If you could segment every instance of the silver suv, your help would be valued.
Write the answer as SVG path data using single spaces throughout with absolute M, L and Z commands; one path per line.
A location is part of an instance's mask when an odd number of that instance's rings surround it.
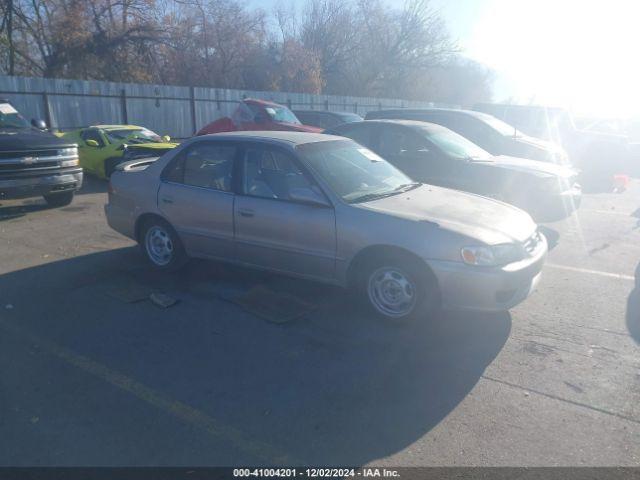
M 488 310 L 506 310 L 525 299 L 537 283 L 547 251 L 547 243 L 528 214 L 512 206 L 480 196 L 414 182 L 375 153 L 344 137 L 296 132 L 241 132 L 195 137 L 153 162 L 123 164 L 112 176 L 106 213 L 110 227 L 139 242 L 150 263 L 159 269 L 175 269 L 191 257 L 210 258 L 355 288 L 374 315 L 397 320 L 419 316 L 440 303 L 448 307 Z

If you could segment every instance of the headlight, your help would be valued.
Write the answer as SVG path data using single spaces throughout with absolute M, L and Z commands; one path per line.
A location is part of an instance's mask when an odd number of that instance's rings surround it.
M 75 159 L 69 160 L 64 160 L 60 162 L 60 166 L 63 167 L 70 167 L 77 166 L 79 165 L 79 161 L 76 157 Z
M 504 265 L 518 261 L 524 258 L 523 250 L 517 244 L 501 244 L 493 246 L 470 246 L 461 248 L 461 256 L 464 262 L 470 265 L 483 266 L 495 266 Z
M 64 148 L 60 150 L 59 151 L 59 155 L 62 156 L 76 156 L 78 155 L 78 151 L 77 147 L 70 147 L 68 148 Z

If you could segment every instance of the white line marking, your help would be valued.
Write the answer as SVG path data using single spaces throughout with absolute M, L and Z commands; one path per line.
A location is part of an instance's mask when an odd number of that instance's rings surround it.
M 632 212 L 628 213 L 612 210 L 587 209 L 581 209 L 580 211 L 588 212 L 591 213 L 608 214 L 633 218 Z
M 584 273 L 596 275 L 624 280 L 635 281 L 634 277 L 629 275 L 619 274 L 594 270 L 568 266 L 549 263 L 545 264 L 545 266 L 553 268 L 581 273 Z

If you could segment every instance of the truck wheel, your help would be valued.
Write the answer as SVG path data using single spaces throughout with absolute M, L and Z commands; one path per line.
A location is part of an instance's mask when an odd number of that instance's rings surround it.
M 187 262 L 188 258 L 181 241 L 173 228 L 166 222 L 159 218 L 154 218 L 146 221 L 140 232 L 140 245 L 147 259 L 152 266 L 159 270 L 172 271 L 179 269 Z
M 421 271 L 416 262 L 404 257 L 391 255 L 387 257 L 373 259 L 365 264 L 361 271 L 359 285 L 361 300 L 370 313 L 377 317 L 388 321 L 401 323 L 405 321 L 428 317 L 433 313 L 437 304 L 438 295 L 437 290 L 437 283 L 428 271 Z
M 75 191 L 69 191 L 67 192 L 44 195 L 44 199 L 50 207 L 59 207 L 66 206 L 72 203 L 74 196 Z

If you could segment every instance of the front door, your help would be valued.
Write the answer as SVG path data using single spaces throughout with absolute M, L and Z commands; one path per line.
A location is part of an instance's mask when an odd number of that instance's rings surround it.
M 376 136 L 378 140 L 375 149 L 378 154 L 398 168 L 414 180 L 430 184 L 454 188 L 458 186 L 458 178 L 455 171 L 458 163 L 449 158 L 422 136 L 407 127 L 392 125 L 380 126 Z
M 238 260 L 244 263 L 269 269 L 329 280 L 335 277 L 336 236 L 334 208 L 307 204 L 292 200 L 289 195 L 293 188 L 309 188 L 321 193 L 309 175 L 303 172 L 293 154 L 287 151 L 261 144 L 247 144 L 242 155 L 242 180 L 239 194 L 236 198 L 234 210 L 235 214 L 236 244 Z
M 164 170 L 158 196 L 158 205 L 161 212 L 178 233 L 189 253 L 228 260 L 234 260 L 234 233 L 233 216 L 234 196 L 232 184 L 234 162 L 238 149 L 234 144 L 202 141 L 192 145 L 180 153 Z

